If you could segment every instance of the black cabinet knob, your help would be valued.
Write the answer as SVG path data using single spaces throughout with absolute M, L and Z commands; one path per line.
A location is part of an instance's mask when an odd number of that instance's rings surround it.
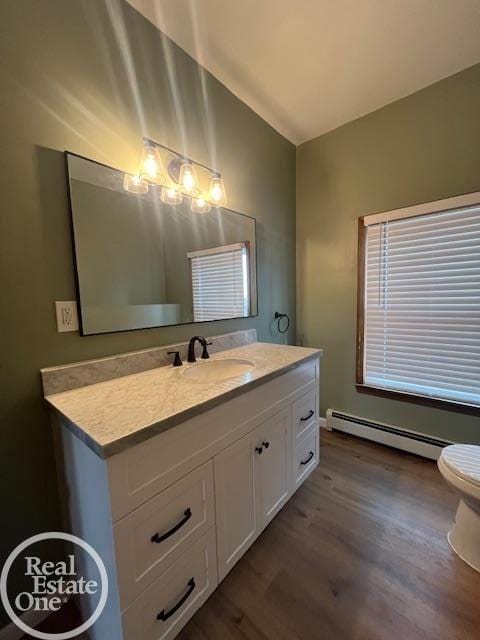
M 255 450 L 259 455 L 262 454 L 263 450 L 263 447 L 259 446 L 261 447 L 256 447 Z
M 267 441 L 263 441 L 265 442 L 262 442 L 262 445 L 266 448 L 264 449 L 268 449 L 270 445 L 271 444 Z

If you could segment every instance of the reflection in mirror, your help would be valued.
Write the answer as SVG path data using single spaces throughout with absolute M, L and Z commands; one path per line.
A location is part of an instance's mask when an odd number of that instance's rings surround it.
M 257 312 L 255 219 L 223 208 L 213 208 L 207 214 L 190 211 L 190 198 L 184 198 L 182 204 L 168 204 L 161 200 L 161 188 L 150 185 L 146 193 L 134 193 L 124 188 L 124 173 L 68 152 L 67 161 L 82 334 L 86 335 L 125 330 L 251 316 Z

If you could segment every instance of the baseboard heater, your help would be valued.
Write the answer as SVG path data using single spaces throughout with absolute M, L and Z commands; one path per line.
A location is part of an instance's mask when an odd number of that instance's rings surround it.
M 431 459 L 436 460 L 439 456 L 442 448 L 454 443 L 450 441 L 440 439 L 429 435 L 395 426 L 377 422 L 351 415 L 328 408 L 326 416 L 327 428 L 343 432 L 422 456 Z

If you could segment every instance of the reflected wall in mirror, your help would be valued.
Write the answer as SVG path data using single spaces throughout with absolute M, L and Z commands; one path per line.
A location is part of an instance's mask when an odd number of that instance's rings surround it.
M 191 212 L 189 197 L 178 205 L 165 204 L 161 199 L 161 187 L 150 186 L 148 193 L 136 194 L 124 190 L 124 173 L 74 154 L 66 153 L 79 304 L 81 333 L 85 335 L 214 320 L 253 316 L 257 314 L 255 219 L 224 208 L 212 208 L 208 214 Z

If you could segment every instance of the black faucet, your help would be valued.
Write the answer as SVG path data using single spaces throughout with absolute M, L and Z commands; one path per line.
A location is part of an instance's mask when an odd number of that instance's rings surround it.
M 201 357 L 203 359 L 208 359 L 209 355 L 207 350 L 207 346 L 211 345 L 213 343 L 205 341 L 207 340 L 200 336 L 195 336 L 190 339 L 188 349 L 188 356 L 187 360 L 190 364 L 196 362 L 195 351 L 195 345 L 197 341 L 202 345 L 203 349 Z

